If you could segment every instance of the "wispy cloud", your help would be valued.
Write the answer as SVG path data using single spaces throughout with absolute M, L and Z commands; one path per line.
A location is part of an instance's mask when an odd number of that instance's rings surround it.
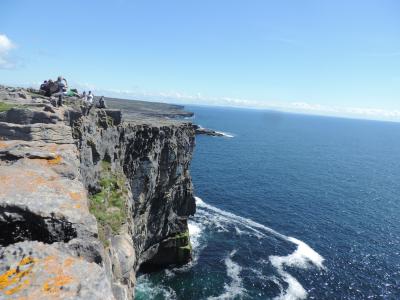
M 354 117 L 370 119 L 389 120 L 396 121 L 400 121 L 400 110 L 391 110 L 379 108 L 355 107 L 349 107 L 331 106 L 316 104 L 312 104 L 304 102 L 294 102 L 296 103 L 291 103 L 287 106 L 282 108 L 290 109 L 288 110 L 296 112 L 295 111 L 307 113 L 313 113 L 323 115 L 341 116 L 350 117 Z
M 392 110 L 380 108 L 341 106 L 335 106 L 304 102 L 263 101 L 249 99 L 230 97 L 218 97 L 206 96 L 200 93 L 190 95 L 177 91 L 172 91 L 152 92 L 140 90 L 102 89 L 90 84 L 83 85 L 89 87 L 98 94 L 102 94 L 113 97 L 173 103 L 182 104 L 195 104 L 221 106 L 250 108 L 257 109 L 267 109 L 290 112 L 333 116 L 352 117 L 359 118 L 383 120 L 400 121 L 400 110 Z
M 10 69 L 15 67 L 15 63 L 13 63 L 9 57 L 9 55 L 10 51 L 17 47 L 15 45 L 5 34 L 0 34 L 0 69 Z
M 185 104 L 219 106 L 242 108 L 261 109 L 273 110 L 285 112 L 330 116 L 357 118 L 363 119 L 382 120 L 400 122 L 400 109 L 389 109 L 366 107 L 340 106 L 326 105 L 301 101 L 294 102 L 274 101 L 259 101 L 250 99 L 230 97 L 218 97 L 206 96 L 200 93 L 192 94 L 188 94 L 176 91 L 170 91 L 154 92 L 137 89 L 138 90 L 102 88 L 90 83 L 81 83 L 71 82 L 70 85 L 81 90 L 91 90 L 97 95 L 101 95 L 118 98 L 160 102 L 180 104 Z M 22 86 L 38 86 L 39 82 L 32 84 L 25 84 Z

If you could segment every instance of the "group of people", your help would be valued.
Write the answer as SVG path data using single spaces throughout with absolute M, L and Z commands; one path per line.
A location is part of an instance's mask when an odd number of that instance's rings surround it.
M 56 81 L 54 81 L 50 79 L 43 82 L 40 87 L 40 93 L 46 96 L 51 97 L 55 96 L 54 97 L 58 98 L 56 101 L 56 106 L 62 106 L 63 99 L 64 93 L 66 93 L 68 89 L 68 84 L 66 80 L 61 76 L 59 76 Z
M 91 91 L 87 92 L 89 93 L 87 95 L 85 90 L 80 98 L 85 102 L 83 103 L 89 103 L 87 104 L 93 105 L 94 96 L 93 95 Z
M 94 96 L 90 90 L 87 95 L 85 90 L 80 96 L 76 89 L 72 89 L 68 90 L 68 84 L 66 79 L 59 75 L 56 82 L 50 79 L 43 82 L 40 87 L 40 93 L 51 98 L 56 96 L 55 103 L 55 107 L 63 106 L 63 96 L 73 96 L 77 97 L 83 101 L 83 104 L 86 109 L 87 113 L 89 113 L 91 109 L 94 105 Z M 106 104 L 103 95 L 95 105 L 96 108 L 106 108 Z
M 104 96 L 101 96 L 99 100 L 95 103 L 94 102 L 94 97 L 91 91 L 87 92 L 89 93 L 87 95 L 85 90 L 80 98 L 82 99 L 87 111 L 86 113 L 88 114 L 93 106 L 94 106 L 97 108 L 106 108 L 106 104 L 104 98 Z

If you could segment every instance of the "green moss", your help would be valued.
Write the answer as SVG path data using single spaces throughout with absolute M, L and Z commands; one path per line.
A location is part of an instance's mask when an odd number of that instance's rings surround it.
M 17 107 L 17 105 L 3 102 L 0 102 L 0 112 L 3 112 L 15 107 Z
M 177 239 L 181 239 L 185 238 L 189 239 L 189 231 L 187 230 L 185 231 L 175 235 L 174 238 Z
M 99 182 L 101 189 L 98 193 L 94 194 L 89 197 L 90 201 L 90 211 L 96 218 L 98 222 L 99 232 L 99 239 L 108 247 L 105 234 L 107 228 L 110 229 L 113 234 L 118 234 L 122 226 L 126 222 L 127 214 L 127 196 L 128 192 L 125 183 L 125 179 L 123 174 L 111 171 L 111 163 L 102 160 L 101 164 L 102 170 Z
M 175 241 L 176 248 L 178 260 L 182 263 L 186 263 L 190 259 L 192 250 L 192 246 L 190 242 L 190 237 L 189 232 L 187 229 L 186 231 L 176 234 L 173 238 Z
M 183 264 L 184 264 L 190 261 L 191 258 L 192 248 L 190 241 L 186 246 L 184 246 L 177 248 L 177 253 L 178 263 Z

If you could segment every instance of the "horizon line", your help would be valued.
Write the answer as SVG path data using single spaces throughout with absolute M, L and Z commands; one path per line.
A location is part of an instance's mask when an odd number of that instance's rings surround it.
M 348 107 L 330 106 L 299 101 L 295 102 L 267 102 L 229 97 L 203 97 L 200 92 L 196 96 L 188 95 L 176 91 L 168 92 L 153 92 L 124 90 L 101 88 L 91 84 L 71 82 L 71 86 L 80 90 L 90 90 L 110 98 L 116 98 L 126 100 L 130 100 L 165 103 L 190 106 L 191 105 L 197 106 L 219 107 L 271 111 L 284 113 L 341 118 L 359 120 L 366 120 L 396 123 L 400 123 L 400 110 L 391 110 L 378 108 L 356 107 Z M 37 87 L 42 83 L 38 82 L 32 82 L 19 84 L 7 83 L 15 87 Z

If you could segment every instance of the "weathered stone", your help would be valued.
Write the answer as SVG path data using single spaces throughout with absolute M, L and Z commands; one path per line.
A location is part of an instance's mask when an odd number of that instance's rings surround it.
M 0 244 L 6 245 L 14 242 L 26 240 L 38 240 L 46 242 L 67 241 L 78 236 L 93 236 L 97 234 L 96 222 L 93 216 L 89 213 L 87 205 L 86 190 L 75 173 L 73 177 L 65 170 L 70 168 L 71 172 L 77 172 L 77 153 L 74 145 L 62 145 L 31 142 L 3 141 L 0 145 L 0 181 L 2 185 L 0 191 L 0 232 L 4 232 L 0 236 Z
M 39 299 L 43 300 L 50 299 L 76 299 L 85 300 L 100 299 L 109 300 L 114 299 L 112 292 L 111 286 L 103 269 L 95 263 L 91 263 L 77 257 L 72 256 L 69 252 L 56 245 L 49 245 L 38 242 L 25 242 L 17 243 L 0 249 L 0 256 L 1 260 L 0 269 L 0 299 L 23 299 L 30 300 Z
M 154 245 L 145 251 L 142 256 L 143 258 L 147 258 L 147 260 L 143 262 L 142 267 L 143 270 L 150 270 L 156 268 L 164 267 L 170 265 L 182 265 L 187 263 L 191 258 L 191 247 L 189 235 L 189 231 L 185 231 L 187 232 L 180 233 L 168 238 L 163 240 L 161 243 Z
M 50 143 L 67 144 L 73 144 L 74 142 L 71 132 L 71 128 L 63 124 L 46 124 L 38 123 L 26 125 L 16 124 L 12 123 L 0 122 L 0 135 L 3 139 L 10 140 L 38 141 L 42 141 Z
M 12 108 L 7 111 L 0 114 L 0 121 L 5 122 L 17 124 L 32 124 L 37 123 L 56 124 L 57 122 L 62 120 L 62 116 L 59 115 L 54 112 L 50 112 L 42 110 L 38 111 L 26 108 Z
M 158 116 L 188 115 L 175 106 L 168 112 L 161 112 L 147 104 L 135 101 L 141 111 L 134 111 L 135 120 L 124 122 L 120 111 L 113 109 L 93 109 L 88 113 L 80 109 L 80 100 L 66 99 L 66 106 L 59 108 L 33 103 L 34 99 L 25 99 L 18 94 L 22 89 L 8 89 L 0 86 L 0 102 L 4 94 L 11 104 L 24 105 L 0 114 L 0 244 L 7 249 L 18 245 L 23 253 L 29 251 L 31 243 L 41 246 L 44 253 L 56 251 L 90 265 L 97 264 L 100 273 L 107 275 L 114 297 L 125 300 L 132 299 L 136 280 L 135 275 L 141 263 L 160 265 L 182 264 L 190 260 L 191 250 L 188 236 L 180 234 L 187 232 L 187 218 L 196 211 L 189 169 L 194 143 L 194 130 L 191 124 L 165 119 Z M 120 174 L 107 188 L 117 187 L 124 189 L 122 206 L 104 206 L 106 216 L 124 216 L 114 228 L 100 219 L 98 223 L 90 212 L 98 216 L 88 202 L 87 192 L 96 195 L 96 201 L 106 201 L 107 197 L 99 192 L 107 186 L 100 181 L 108 180 L 116 174 Z M 78 276 L 76 280 L 96 280 L 92 277 Z M 92 299 L 106 299 L 108 291 L 101 298 L 92 295 Z M 60 266 L 63 262 L 56 260 L 54 264 Z M 167 104 L 153 104 L 165 108 Z M 35 284 L 30 290 L 36 293 Z M 118 214 L 122 207 L 125 213 Z M 32 241 L 29 243 L 18 243 L 22 241 Z

